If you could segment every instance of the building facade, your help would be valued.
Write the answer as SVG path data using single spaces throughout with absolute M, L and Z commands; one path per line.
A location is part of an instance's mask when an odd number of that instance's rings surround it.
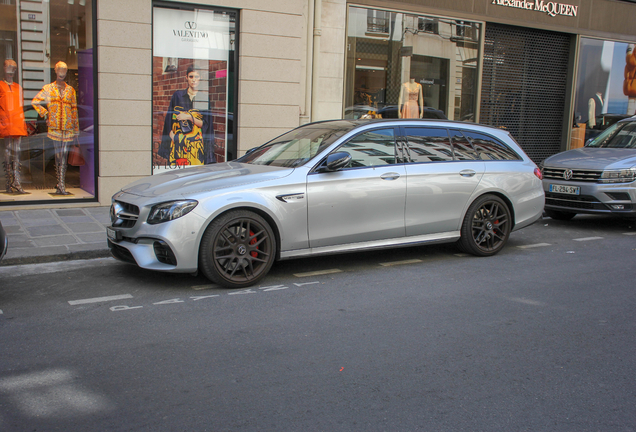
M 479 0 L 459 1 L 437 0 L 263 0 L 154 1 L 150 0 L 4 0 L 0 5 L 0 58 L 5 79 L 0 84 L 0 124 L 4 178 L 0 178 L 0 210 L 109 205 L 111 196 L 126 184 L 149 175 L 209 163 L 229 161 L 289 129 L 311 121 L 338 118 L 421 116 L 442 114 L 450 119 L 479 122 L 507 129 L 536 163 L 564 149 L 578 147 L 614 118 L 636 112 L 636 62 L 634 58 L 636 2 L 615 0 Z

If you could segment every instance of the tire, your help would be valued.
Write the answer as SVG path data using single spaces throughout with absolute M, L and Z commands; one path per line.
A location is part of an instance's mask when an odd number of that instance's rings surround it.
M 268 273 L 275 259 L 276 253 L 276 239 L 273 231 L 268 223 L 260 216 L 250 211 L 244 210 L 238 210 L 226 213 L 213 221 L 206 230 L 202 239 L 199 255 L 199 268 L 208 279 L 217 284 L 229 288 L 240 288 L 249 286 L 257 283 Z
M 461 236 L 457 246 L 464 252 L 479 256 L 491 256 L 496 254 L 504 247 L 508 240 L 511 230 L 512 223 L 510 210 L 504 201 L 498 197 L 493 195 L 484 195 L 473 202 L 465 216 L 460 232 Z
M 545 212 L 547 216 L 554 220 L 567 221 L 571 220 L 575 215 L 576 217 L 576 213 L 551 210 L 544 209 Z

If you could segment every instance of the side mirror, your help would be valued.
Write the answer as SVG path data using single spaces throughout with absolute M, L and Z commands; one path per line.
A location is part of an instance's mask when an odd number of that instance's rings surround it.
M 351 155 L 347 152 L 337 152 L 328 155 L 325 163 L 321 170 L 323 172 L 330 172 L 337 171 L 345 167 L 351 160 Z

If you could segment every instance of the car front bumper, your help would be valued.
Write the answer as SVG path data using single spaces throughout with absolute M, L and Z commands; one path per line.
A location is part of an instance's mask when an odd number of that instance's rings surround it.
M 543 183 L 546 199 L 545 208 L 549 210 L 577 213 L 598 214 L 608 214 L 631 217 L 636 216 L 636 182 L 607 184 L 583 182 L 565 181 L 554 179 L 544 179 Z M 549 189 L 551 185 L 571 187 L 577 188 L 578 194 L 553 192 Z

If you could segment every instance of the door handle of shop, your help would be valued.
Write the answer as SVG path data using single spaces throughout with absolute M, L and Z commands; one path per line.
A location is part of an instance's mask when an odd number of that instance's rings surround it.
M 400 174 L 395 172 L 390 172 L 392 173 L 385 173 L 381 175 L 381 179 L 386 180 L 395 180 L 399 178 L 400 176 Z
M 476 173 L 476 171 L 468 169 L 467 169 L 459 172 L 460 175 L 464 177 L 473 177 Z

